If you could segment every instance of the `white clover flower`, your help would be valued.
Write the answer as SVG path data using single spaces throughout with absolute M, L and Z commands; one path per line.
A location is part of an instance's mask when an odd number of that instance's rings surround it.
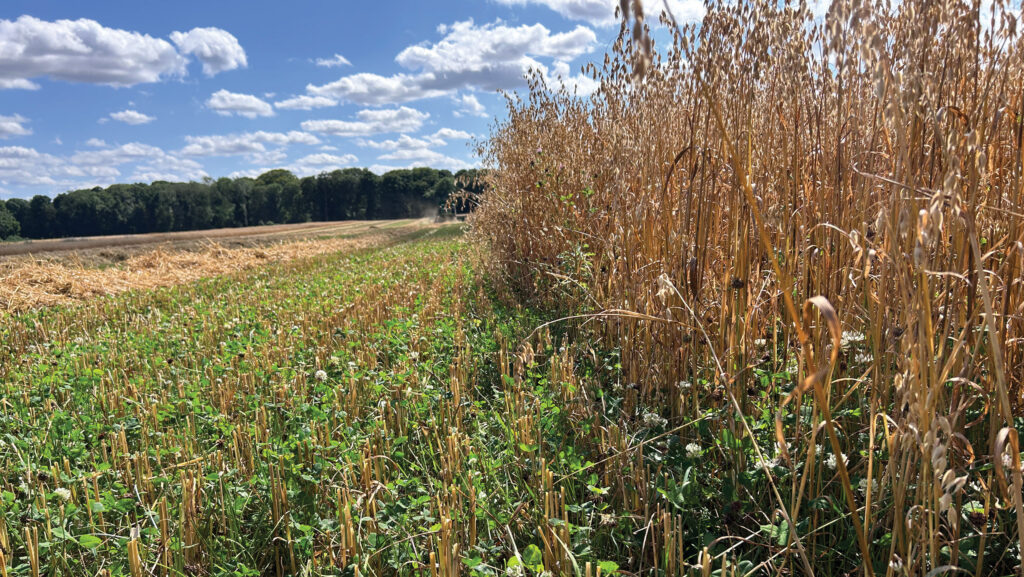
M 786 371 L 790 373 L 797 373 L 799 369 L 798 361 L 796 357 L 790 357 L 785 368 Z
M 54 494 L 63 501 L 68 501 L 71 497 L 71 493 L 69 489 L 61 487 L 63 488 L 58 488 L 54 490 Z
M 696 443 L 688 443 L 685 448 L 687 457 L 690 458 L 696 458 L 700 456 L 702 451 L 701 446 Z
M 651 427 L 663 426 L 667 425 L 668 420 L 653 412 L 646 412 L 643 416 L 643 421 L 646 426 Z
M 327 373 L 323 370 L 317 370 L 314 375 L 314 376 L 317 381 L 324 382 L 326 381 L 328 377 Z
M 864 334 L 859 332 L 853 331 L 844 331 L 841 336 L 841 348 L 846 348 L 850 345 L 854 343 L 858 343 L 863 342 L 865 338 Z
M 865 365 L 869 364 L 873 362 L 873 357 L 870 353 L 862 352 L 856 354 L 853 359 L 854 363 L 859 364 Z
M 859 486 L 860 491 L 866 495 L 869 483 L 867 478 L 860 479 Z M 876 479 L 871 479 L 870 484 L 871 492 L 874 496 L 878 491 L 878 483 Z
M 414 361 L 418 359 L 419 357 L 419 352 L 414 351 L 409 353 L 409 358 Z
M 836 469 L 838 460 L 836 454 L 829 454 L 825 459 L 825 464 L 828 468 L 832 469 Z M 840 454 L 843 463 L 845 466 L 848 462 L 847 458 L 845 454 Z

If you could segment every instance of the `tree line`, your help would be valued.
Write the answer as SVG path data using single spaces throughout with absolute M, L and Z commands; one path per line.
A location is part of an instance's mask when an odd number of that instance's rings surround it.
M 157 181 L 150 184 L 121 184 L 65 192 L 53 198 L 39 194 L 29 200 L 16 198 L 0 202 L 0 240 L 32 239 L 164 232 L 316 221 L 411 218 L 459 209 L 457 191 L 480 192 L 479 170 L 473 169 L 453 172 L 428 168 L 394 170 L 379 176 L 366 169 L 351 168 L 300 178 L 284 169 L 271 170 L 257 177 L 207 179 L 202 182 L 175 182 Z

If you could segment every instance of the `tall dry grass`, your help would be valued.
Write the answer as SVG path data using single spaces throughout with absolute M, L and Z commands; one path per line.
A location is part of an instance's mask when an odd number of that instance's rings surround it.
M 665 47 L 652 45 L 634 2 L 622 2 L 626 21 L 612 53 L 589 70 L 601 88 L 582 99 L 533 80 L 526 99 L 510 98 L 508 118 L 496 126 L 484 152 L 494 171 L 473 225 L 508 284 L 542 302 L 585 314 L 604 346 L 621 348 L 631 402 L 657 408 L 676 425 L 716 408 L 724 416 L 716 426 L 744 439 L 766 392 L 776 412 L 775 448 L 762 443 L 759 450 L 793 472 L 774 483 L 760 504 L 771 517 L 805 518 L 811 503 L 825 495 L 835 500 L 844 515 L 813 515 L 809 527 L 791 533 L 785 552 L 797 573 L 820 571 L 817 555 L 833 522 L 851 524 L 864 573 L 924 575 L 945 565 L 966 566 L 958 556 L 967 542 L 980 559 L 967 570 L 979 576 L 1012 568 L 1024 541 L 1021 467 L 1017 431 L 1024 399 L 1024 182 L 1021 171 L 1024 134 L 1024 45 L 1017 30 L 1019 7 L 1003 1 L 906 0 L 902 3 L 835 0 L 824 20 L 815 20 L 805 3 L 750 1 L 712 3 L 701 25 L 676 26 L 669 15 L 655 38 L 669 37 Z M 724 475 L 739 476 L 749 456 L 726 448 L 718 458 Z M 790 382 L 765 384 L 754 375 L 788 369 Z M 822 465 L 822 451 L 849 456 L 833 470 Z

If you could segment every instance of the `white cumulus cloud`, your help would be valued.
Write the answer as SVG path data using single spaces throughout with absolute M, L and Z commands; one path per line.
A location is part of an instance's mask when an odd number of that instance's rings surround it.
M 295 162 L 295 165 L 308 168 L 312 168 L 320 170 L 331 169 L 338 167 L 352 166 L 359 161 L 355 155 L 349 154 L 338 155 L 326 153 L 316 153 L 301 158 Z M 308 171 L 299 171 L 303 173 Z
M 429 139 L 415 138 L 406 134 L 402 134 L 397 139 L 380 141 L 368 140 L 358 140 L 356 143 L 363 147 L 380 150 L 394 150 L 412 148 L 426 148 L 437 145 Z
M 466 131 L 448 128 L 441 128 L 432 135 L 431 138 L 444 141 L 453 140 L 468 140 L 474 136 Z
M 423 69 L 430 72 L 450 72 L 457 73 L 469 70 L 484 70 L 498 63 L 519 61 L 526 55 L 546 56 L 559 60 L 571 60 L 591 51 L 596 41 L 595 33 L 582 25 L 569 32 L 551 33 L 543 24 L 523 25 L 513 27 L 497 22 L 478 26 L 471 19 L 441 28 L 447 33 L 440 42 L 432 45 L 416 45 L 408 47 L 398 54 L 395 61 L 408 69 Z
M 111 119 L 131 125 L 140 125 L 149 123 L 155 121 L 156 117 L 147 115 L 131 109 L 130 109 L 109 114 Z
M 248 156 L 248 161 L 253 164 L 260 165 L 278 165 L 287 159 L 287 153 L 282 149 L 277 149 L 264 152 L 255 153 Z
M 449 156 L 434 149 L 446 146 L 453 140 L 466 140 L 474 136 L 466 131 L 448 128 L 442 128 L 432 134 L 420 136 L 411 136 L 403 133 L 396 139 L 380 141 L 357 139 L 356 143 L 364 148 L 380 150 L 386 152 L 378 157 L 378 161 L 386 161 L 386 164 L 379 164 L 375 166 L 389 169 L 398 168 L 409 168 L 421 166 L 454 170 L 470 168 L 471 164 L 463 160 Z
M 337 67 L 350 66 L 351 62 L 346 58 L 339 54 L 334 54 L 332 58 L 318 58 L 316 61 L 316 65 L 321 67 L 332 68 Z
M 248 67 L 247 58 L 244 50 L 235 36 L 222 29 L 209 27 L 198 27 L 186 32 L 175 31 L 169 36 L 182 54 L 193 55 L 202 63 L 204 74 L 212 76 L 224 71 Z
M 277 168 L 283 168 L 300 177 L 309 176 L 355 166 L 358 161 L 357 156 L 350 154 L 340 154 L 314 153 L 301 158 L 288 165 L 282 166 L 278 163 Z M 263 165 L 263 168 L 251 168 L 234 172 L 229 176 L 233 178 L 244 177 L 255 177 L 273 169 L 270 165 Z
M 190 55 L 202 62 L 204 71 L 209 75 L 246 65 L 245 53 L 234 36 L 219 28 L 196 28 L 188 32 L 171 33 L 172 42 L 134 31 L 106 27 L 92 19 L 46 21 L 25 14 L 16 20 L 0 19 L 0 90 L 12 89 L 35 90 L 41 87 L 34 79 L 47 78 L 69 82 L 127 86 L 158 82 L 169 78 L 186 76 Z
M 286 133 L 258 131 L 251 133 L 247 133 L 245 136 L 259 142 L 283 146 L 293 144 L 300 144 L 312 146 L 322 143 L 315 135 L 299 131 L 290 131 Z
M 364 147 L 381 150 L 419 149 L 444 146 L 451 140 L 469 140 L 473 135 L 465 131 L 448 128 L 442 128 L 432 134 L 419 137 L 413 137 L 407 134 L 401 134 L 398 139 L 378 141 L 358 139 L 357 144 Z
M 454 102 L 458 105 L 458 109 L 453 112 L 454 116 L 459 117 L 466 116 L 487 117 L 488 115 L 484 106 L 482 105 L 474 94 L 469 93 L 459 96 L 453 97 Z
M 62 169 L 60 161 L 57 157 L 39 152 L 32 148 L 16 146 L 0 147 L 0 183 L 6 186 L 15 185 L 54 185 L 61 181 L 67 182 L 70 175 Z
M 322 143 L 315 135 L 298 131 L 291 131 L 286 133 L 258 131 L 239 134 L 196 136 L 186 136 L 187 145 L 179 152 L 187 156 L 219 156 L 248 155 L 266 152 L 266 145 L 285 146 L 293 144 L 300 144 L 312 146 Z
M 413 75 L 401 73 L 389 77 L 371 73 L 359 73 L 343 77 L 338 80 L 322 86 L 308 85 L 306 90 L 314 95 L 330 97 L 366 105 L 377 105 L 402 103 L 420 99 L 444 96 L 448 91 L 445 87 L 438 85 L 436 77 L 431 74 Z
M 29 79 L 45 77 L 66 81 L 128 86 L 141 83 L 156 82 L 166 77 L 184 75 L 187 59 L 178 53 L 169 42 L 136 32 L 104 27 L 95 21 L 86 19 L 46 21 L 26 15 L 14 20 L 0 20 L 0 86 L 16 88 L 32 88 L 38 86 Z
M 32 130 L 24 125 L 29 122 L 28 119 L 17 114 L 10 116 L 6 116 L 0 115 L 0 139 L 6 139 L 11 137 L 32 135 Z
M 413 132 L 419 130 L 425 121 L 430 115 L 415 109 L 404 106 L 396 109 L 362 110 L 357 113 L 355 121 L 333 120 L 308 120 L 301 124 L 304 131 L 314 132 L 342 136 L 364 136 L 385 133 Z
M 248 94 L 234 93 L 221 89 L 213 94 L 206 103 L 207 107 L 224 116 L 236 115 L 250 118 L 274 116 L 273 107 L 268 103 L 253 95 Z
M 598 26 L 610 26 L 618 24 L 615 12 L 620 0 L 495 0 L 501 4 L 511 6 L 542 5 L 571 20 L 582 21 Z M 681 23 L 701 20 L 705 13 L 704 0 L 648 0 L 643 3 L 645 16 L 651 24 L 657 24 L 660 15 L 667 4 L 674 17 Z
M 280 109 L 303 110 L 310 110 L 320 108 L 336 106 L 338 101 L 329 97 L 317 96 L 301 95 L 295 97 L 276 102 L 275 101 L 274 106 Z
M 462 160 L 445 155 L 435 150 L 427 148 L 407 148 L 398 150 L 380 156 L 377 160 L 388 161 L 406 161 L 409 168 L 420 166 L 424 166 L 443 169 L 456 170 L 471 168 L 470 164 Z
M 41 89 L 39 85 L 26 79 L 20 78 L 0 78 L 0 90 L 36 90 Z
M 104 142 L 98 140 L 90 143 L 94 150 L 78 151 L 69 156 L 58 156 L 23 147 L 0 147 L 0 184 L 16 187 L 23 190 L 30 188 L 51 194 L 64 189 L 103 186 L 126 180 L 121 170 L 130 171 L 127 181 L 150 182 L 154 180 L 198 180 L 208 175 L 198 162 L 171 154 L 158 147 L 139 143 L 132 143 L 108 148 Z
M 84 169 L 96 168 L 107 169 L 123 165 L 132 165 L 130 181 L 151 182 L 157 180 L 179 181 L 196 180 L 209 176 L 198 162 L 171 154 L 158 147 L 141 143 L 130 143 L 103 149 L 77 152 L 70 157 L 71 165 Z
M 510 26 L 500 21 L 479 25 L 467 20 L 438 28 L 444 37 L 436 43 L 410 46 L 400 52 L 395 59 L 397 63 L 413 72 L 385 76 L 369 73 L 348 75 L 328 84 L 307 86 L 308 94 L 367 105 L 393 104 L 457 93 L 461 89 L 476 89 L 488 91 L 513 88 L 524 85 L 524 76 L 531 70 L 537 70 L 551 78 L 549 65 L 543 63 L 537 58 L 549 59 L 553 66 L 563 67 L 576 58 L 593 50 L 596 43 L 596 34 L 590 29 L 580 25 L 568 32 L 553 33 L 542 24 Z M 582 88 L 590 87 L 580 81 L 570 85 Z

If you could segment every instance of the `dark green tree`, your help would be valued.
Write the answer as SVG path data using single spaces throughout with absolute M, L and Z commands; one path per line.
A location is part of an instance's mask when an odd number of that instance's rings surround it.
M 0 202 L 0 240 L 8 239 L 12 237 L 16 237 L 20 235 L 21 230 L 20 223 L 10 211 L 4 202 Z
M 30 200 L 30 208 L 28 220 L 22 223 L 22 234 L 28 238 L 49 238 L 63 236 L 63 232 L 59 230 L 57 224 L 56 211 L 49 196 L 37 195 Z
M 246 177 L 176 183 L 157 181 L 150 184 L 117 184 L 104 188 L 98 187 L 61 193 L 53 199 L 39 195 L 29 201 L 14 199 L 0 203 L 26 238 L 38 238 L 179 231 L 264 224 L 353 219 L 373 219 L 417 217 L 435 213 L 464 188 L 479 180 L 477 171 L 462 171 L 453 175 L 450 171 L 422 167 L 390 171 L 381 177 L 364 168 L 350 168 L 299 178 L 288 170 L 278 169 L 265 172 L 254 179 Z

